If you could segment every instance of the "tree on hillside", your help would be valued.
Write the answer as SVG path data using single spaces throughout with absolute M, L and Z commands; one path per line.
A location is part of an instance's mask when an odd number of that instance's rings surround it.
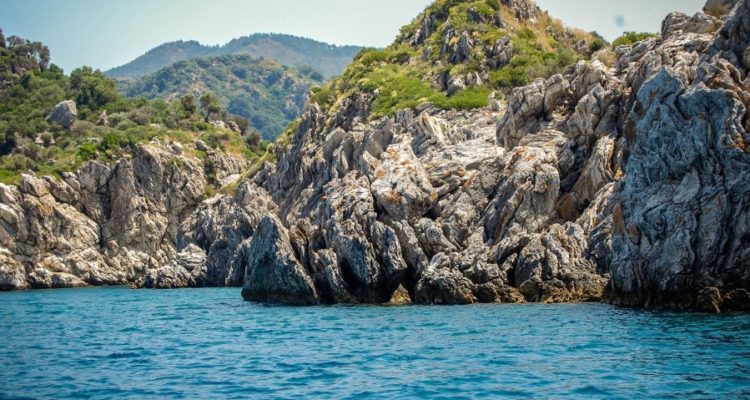
M 186 94 L 180 98 L 181 107 L 187 114 L 191 115 L 195 113 L 196 111 L 195 99 L 193 95 L 191 94 Z
M 99 70 L 94 70 L 90 67 L 81 67 L 74 70 L 70 76 L 70 88 L 76 103 L 78 107 L 88 107 L 89 110 L 96 111 L 108 103 L 113 102 L 120 98 L 115 82 L 106 76 Z
M 246 141 L 248 145 L 250 148 L 255 149 L 258 147 L 262 140 L 261 136 L 257 131 L 253 131 L 247 136 Z
M 236 115 L 231 115 L 230 120 L 236 123 L 239 128 L 240 132 L 240 133 L 244 133 L 248 130 L 249 126 L 249 122 L 246 118 Z
M 4 35 L 2 29 L 0 29 L 0 48 L 5 48 L 6 46 L 5 36 Z
M 16 36 L 11 36 L 5 39 L 0 31 L 1 42 L 3 51 L 0 54 L 3 58 L 2 65 L 0 65 L 0 72 L 6 72 L 17 75 L 20 75 L 30 70 L 38 70 L 43 72 L 47 69 L 50 59 L 50 53 L 48 48 L 39 42 L 32 42 Z
M 218 99 L 212 92 L 207 92 L 201 96 L 200 101 L 201 107 L 206 114 L 205 117 L 205 121 L 208 122 L 211 115 L 221 112 L 221 106 Z

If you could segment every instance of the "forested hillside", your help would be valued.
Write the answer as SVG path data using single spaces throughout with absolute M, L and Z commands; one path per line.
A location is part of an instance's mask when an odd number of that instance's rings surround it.
M 211 92 L 196 92 L 170 101 L 139 98 L 126 98 L 120 95 L 114 81 L 99 71 L 86 67 L 77 68 L 67 75 L 57 66 L 49 63 L 50 50 L 40 42 L 33 42 L 14 36 L 5 38 L 0 29 L 0 182 L 17 182 L 21 173 L 31 170 L 41 175 L 49 174 L 58 176 L 67 171 L 73 171 L 88 160 L 112 161 L 129 155 L 140 144 L 156 139 L 167 142 L 186 143 L 202 140 L 209 146 L 253 160 L 265 153 L 265 145 L 256 134 L 243 135 L 249 126 L 244 118 L 230 115 Z
M 361 48 L 356 46 L 337 46 L 291 35 L 277 34 L 254 34 L 248 36 L 237 38 L 222 46 L 208 46 L 202 45 L 196 41 L 179 41 L 162 44 L 125 65 L 114 68 L 105 72 L 109 76 L 120 79 L 132 79 L 139 78 L 154 72 L 161 68 L 178 61 L 207 56 L 216 56 L 234 54 L 244 54 L 257 58 L 263 57 L 274 59 L 283 65 L 299 67 L 312 66 L 327 78 L 340 74 Z
M 265 139 L 272 140 L 293 120 L 302 112 L 310 86 L 322 84 L 324 77 L 318 72 L 308 67 L 295 68 L 283 66 L 274 60 L 253 58 L 249 55 L 241 54 L 199 58 L 176 62 L 136 81 L 119 81 L 122 91 L 129 97 L 142 97 L 172 100 L 187 95 L 199 97 L 201 93 L 210 92 L 214 93 L 228 112 L 247 118 L 252 128 L 260 132 Z

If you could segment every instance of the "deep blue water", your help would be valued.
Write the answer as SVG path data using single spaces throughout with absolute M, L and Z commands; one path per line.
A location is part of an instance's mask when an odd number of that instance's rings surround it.
M 750 398 L 750 315 L 707 315 L 625 310 L 599 304 L 563 305 L 493 305 L 450 307 L 401 307 L 345 306 L 301 308 L 267 306 L 243 302 L 238 289 L 190 289 L 167 291 L 150 291 L 121 288 L 100 288 L 0 293 L 0 398 L 367 398 L 490 398 L 501 397 L 558 398 Z

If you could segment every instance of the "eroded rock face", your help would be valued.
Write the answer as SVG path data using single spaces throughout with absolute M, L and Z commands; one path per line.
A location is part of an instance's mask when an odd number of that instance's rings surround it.
M 187 255 L 180 253 L 188 243 L 177 249 L 181 225 L 194 211 L 203 199 L 206 180 L 201 160 L 175 153 L 171 147 L 157 143 L 139 146 L 132 160 L 121 160 L 109 166 L 95 162 L 86 163 L 77 174 L 65 173 L 61 179 L 23 174 L 19 186 L 0 185 L 0 288 L 7 290 L 15 289 L 128 284 L 142 282 L 150 269 L 161 269 L 161 278 L 147 280 L 149 286 L 171 287 L 192 285 L 205 282 L 206 274 L 187 267 L 187 273 L 195 272 L 196 278 L 191 280 L 175 269 L 176 265 L 195 266 L 195 262 L 185 262 Z
M 200 249 L 203 253 L 204 264 L 200 266 L 202 271 L 194 284 L 187 284 L 183 286 L 242 286 L 244 279 L 244 274 L 247 262 L 247 251 L 258 224 L 263 217 L 275 211 L 275 206 L 263 189 L 246 182 L 240 185 L 233 196 L 218 196 L 204 201 L 179 227 L 176 246 L 180 251 L 187 248 Z
M 749 304 L 735 301 L 747 294 L 749 266 L 745 252 L 748 242 L 747 181 L 750 159 L 746 150 L 747 126 L 747 67 L 741 57 L 740 43 L 748 44 L 749 1 L 740 1 L 713 42 L 711 36 L 677 35 L 670 37 L 663 47 L 675 40 L 689 47 L 698 42 L 712 43 L 699 58 L 676 53 L 674 58 L 688 60 L 660 68 L 643 83 L 633 100 L 634 104 L 625 123 L 628 158 L 624 166 L 624 177 L 617 182 L 616 206 L 613 211 L 611 261 L 612 274 L 610 300 L 617 304 L 633 306 L 656 305 L 713 311 L 723 309 L 747 309 Z M 641 62 L 652 62 L 650 57 Z
M 749 134 L 750 0 L 741 0 L 725 16 L 671 14 L 664 20 L 662 36 L 616 49 L 618 59 L 614 66 L 582 61 L 559 74 L 513 90 L 506 105 L 494 100 L 489 107 L 470 111 L 440 111 L 428 103 L 368 123 L 374 94 L 355 94 L 326 116 L 315 103 L 308 105 L 288 147 L 277 150 L 277 164 L 267 164 L 252 180 L 243 182 L 233 196 L 222 195 L 200 202 L 208 178 L 194 159 L 175 169 L 166 157 L 183 157 L 176 149 L 144 148 L 135 160 L 108 166 L 90 163 L 77 175 L 66 175 L 62 181 L 25 176 L 19 188 L 0 186 L 0 289 L 140 281 L 147 287 L 169 287 L 242 284 L 245 299 L 299 304 L 411 302 L 429 304 L 542 301 L 547 302 L 606 300 L 624 306 L 662 306 L 713 311 L 750 308 Z M 516 18 L 533 19 L 537 10 L 529 1 L 502 1 L 512 3 Z M 218 178 L 236 175 L 235 161 L 210 159 Z M 476 82 L 482 76 L 436 77 L 441 88 Z M 498 66 L 508 55 L 508 40 L 501 39 L 487 51 Z M 454 31 L 456 46 L 449 50 L 459 62 L 471 40 Z M 434 27 L 427 20 L 411 40 L 419 43 Z
M 638 95 L 636 108 L 630 117 L 634 125 L 635 135 L 626 169 L 626 177 L 621 183 L 618 213 L 614 221 L 613 266 L 612 292 L 614 301 L 625 305 L 670 304 L 681 307 L 702 307 L 699 291 L 715 286 L 721 294 L 733 291 L 732 287 L 745 288 L 750 284 L 747 242 L 749 187 L 746 180 L 750 175 L 750 158 L 744 149 L 744 132 L 741 119 L 746 111 L 741 102 L 728 91 L 711 89 L 703 83 L 689 85 L 680 79 L 678 70 L 664 69 L 645 84 Z
M 597 62 L 580 62 L 562 74 L 513 90 L 507 106 L 467 112 L 438 111 L 428 106 L 398 113 L 395 118 L 348 125 L 327 124 L 314 105 L 309 109 L 289 149 L 281 155 L 279 164 L 258 181 L 279 204 L 279 216 L 290 232 L 294 254 L 315 283 L 321 301 L 387 302 L 402 287 L 413 302 L 451 304 L 479 302 L 596 300 L 606 298 L 620 305 L 654 305 L 707 309 L 737 308 L 747 290 L 745 199 L 747 104 L 747 67 L 745 63 L 747 4 L 745 0 L 723 21 L 701 13 L 692 17 L 674 13 L 665 20 L 662 37 L 618 49 L 619 59 L 614 69 Z M 459 36 L 454 56 L 462 56 Z
M 399 113 L 395 118 L 354 125 L 351 130 L 320 124 L 316 107 L 310 108 L 290 148 L 283 152 L 277 165 L 258 175 L 267 177 L 258 181 L 279 204 L 279 217 L 287 228 L 295 257 L 314 282 L 319 302 L 389 302 L 398 291 L 406 291 L 413 302 L 455 304 L 490 302 L 599 300 L 607 280 L 597 273 L 597 262 L 586 259 L 588 243 L 582 227 L 575 225 L 544 234 L 560 218 L 556 210 L 562 185 L 558 165 L 567 143 L 565 132 L 550 130 L 530 141 L 519 137 L 519 146 L 507 149 L 497 145 L 495 122 L 505 109 L 481 109 L 470 112 L 440 111 L 425 105 L 416 117 L 411 110 Z M 549 81 L 556 86 L 550 90 L 550 107 L 556 109 L 571 82 L 559 76 Z M 598 174 L 586 175 L 587 186 L 581 190 L 583 201 L 593 201 L 592 191 L 609 181 Z M 549 248 L 550 255 L 542 260 L 530 261 L 532 249 Z M 518 269 L 537 270 L 516 283 Z M 534 245 L 521 257 L 522 250 L 530 243 Z M 576 234 L 574 242 L 564 236 Z M 530 281 L 536 284 L 533 294 Z M 291 197 L 284 193 L 299 193 Z
M 260 222 L 257 233 L 250 245 L 247 256 L 248 261 L 242 293 L 243 299 L 266 302 L 276 302 L 288 304 L 317 304 L 318 298 L 312 281 L 302 265 L 298 261 L 294 255 L 286 229 L 276 217 L 266 216 Z

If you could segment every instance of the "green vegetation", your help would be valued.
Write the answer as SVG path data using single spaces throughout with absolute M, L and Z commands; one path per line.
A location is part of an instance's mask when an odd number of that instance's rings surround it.
M 348 97 L 367 92 L 374 97 L 370 118 L 393 115 L 399 109 L 412 108 L 424 102 L 429 102 L 441 109 L 469 109 L 487 105 L 489 96 L 493 91 L 508 92 L 514 87 L 527 84 L 537 78 L 545 78 L 562 71 L 579 60 L 589 58 L 592 53 L 607 46 L 607 42 L 597 34 L 566 28 L 557 20 L 540 11 L 533 20 L 520 19 L 498 0 L 437 0 L 407 26 L 403 27 L 397 40 L 385 49 L 363 49 L 341 76 L 324 87 L 314 89 L 311 99 L 331 115 Z M 498 39 L 510 38 L 512 52 L 509 62 L 496 62 L 493 50 Z M 451 77 L 466 77 L 471 74 L 482 79 L 464 80 L 466 88 L 448 91 L 448 82 Z M 462 32 L 467 32 L 469 45 L 460 49 Z M 279 142 L 281 146 L 290 140 L 291 135 L 288 130 Z
M 361 48 L 356 46 L 337 46 L 291 35 L 275 34 L 253 34 L 253 35 L 237 38 L 222 46 L 205 46 L 195 41 L 181 41 L 166 43 L 151 50 L 127 64 L 105 72 L 110 77 L 121 79 L 137 79 L 153 73 L 162 68 L 179 61 L 204 57 L 213 57 L 227 55 L 246 55 L 255 58 L 277 59 L 281 64 L 302 69 L 312 66 L 323 75 L 318 80 L 324 80 L 341 73 Z
M 120 81 L 120 87 L 128 97 L 144 97 L 155 99 L 175 100 L 186 95 L 191 95 L 197 98 L 203 93 L 215 93 L 215 98 L 211 99 L 213 108 L 221 107 L 233 114 L 241 116 L 249 120 L 252 128 L 260 132 L 265 139 L 272 140 L 295 118 L 302 112 L 307 93 L 311 86 L 322 84 L 322 75 L 309 67 L 297 69 L 283 66 L 272 60 L 256 59 L 246 55 L 227 55 L 216 57 L 200 58 L 177 62 L 136 81 Z
M 57 65 L 49 65 L 49 50 L 39 43 L 31 43 L 16 37 L 0 40 L 0 183 L 17 183 L 20 174 L 29 170 L 42 174 L 60 175 L 63 171 L 72 171 L 88 160 L 110 161 L 122 157 L 129 157 L 137 145 L 155 139 L 191 144 L 194 140 L 201 139 L 211 146 L 222 149 L 228 153 L 259 160 L 267 151 L 267 143 L 261 141 L 257 134 L 244 137 L 234 132 L 217 128 L 206 122 L 205 116 L 210 113 L 212 118 L 247 126 L 247 122 L 229 114 L 210 101 L 198 106 L 194 97 L 188 96 L 172 101 L 122 98 L 118 93 L 114 82 L 99 71 L 86 67 L 77 68 L 67 77 Z M 77 102 L 78 117 L 72 127 L 67 130 L 45 119 L 57 102 L 71 98 Z M 106 111 L 107 121 L 98 123 L 100 116 Z M 185 146 L 186 151 L 195 151 L 199 155 L 191 146 Z
M 623 33 L 623 35 L 619 37 L 612 42 L 612 46 L 614 47 L 631 45 L 640 41 L 650 38 L 659 36 L 655 33 L 643 32 L 635 32 L 629 31 Z
M 79 111 L 84 117 L 91 115 L 96 111 L 101 109 L 105 106 L 118 100 L 119 96 L 115 83 L 98 70 L 94 71 L 89 67 L 82 67 L 75 70 L 71 73 L 69 82 L 71 91 L 74 95 L 74 99 Z
M 547 77 L 560 72 L 566 67 L 576 62 L 579 58 L 572 49 L 556 45 L 553 51 L 546 51 L 537 42 L 536 34 L 530 28 L 522 28 L 512 40 L 513 55 L 509 64 L 498 70 L 492 71 L 490 79 L 495 86 L 501 88 L 509 88 L 525 85 L 536 78 Z
M 597 31 L 592 31 L 591 34 L 594 38 L 592 42 L 590 43 L 589 48 L 589 52 L 592 54 L 609 46 L 609 44 Z
M 428 82 L 418 77 L 418 72 L 407 70 L 404 74 L 398 67 L 390 66 L 386 68 L 378 69 L 361 80 L 359 89 L 366 92 L 373 92 L 378 89 L 379 94 L 374 100 L 371 117 L 375 118 L 389 115 L 398 110 L 408 108 L 413 108 L 422 103 L 429 102 L 440 108 L 447 109 L 469 109 L 486 106 L 491 92 L 490 88 L 484 87 L 471 87 L 449 96 L 442 92 L 432 89 Z

